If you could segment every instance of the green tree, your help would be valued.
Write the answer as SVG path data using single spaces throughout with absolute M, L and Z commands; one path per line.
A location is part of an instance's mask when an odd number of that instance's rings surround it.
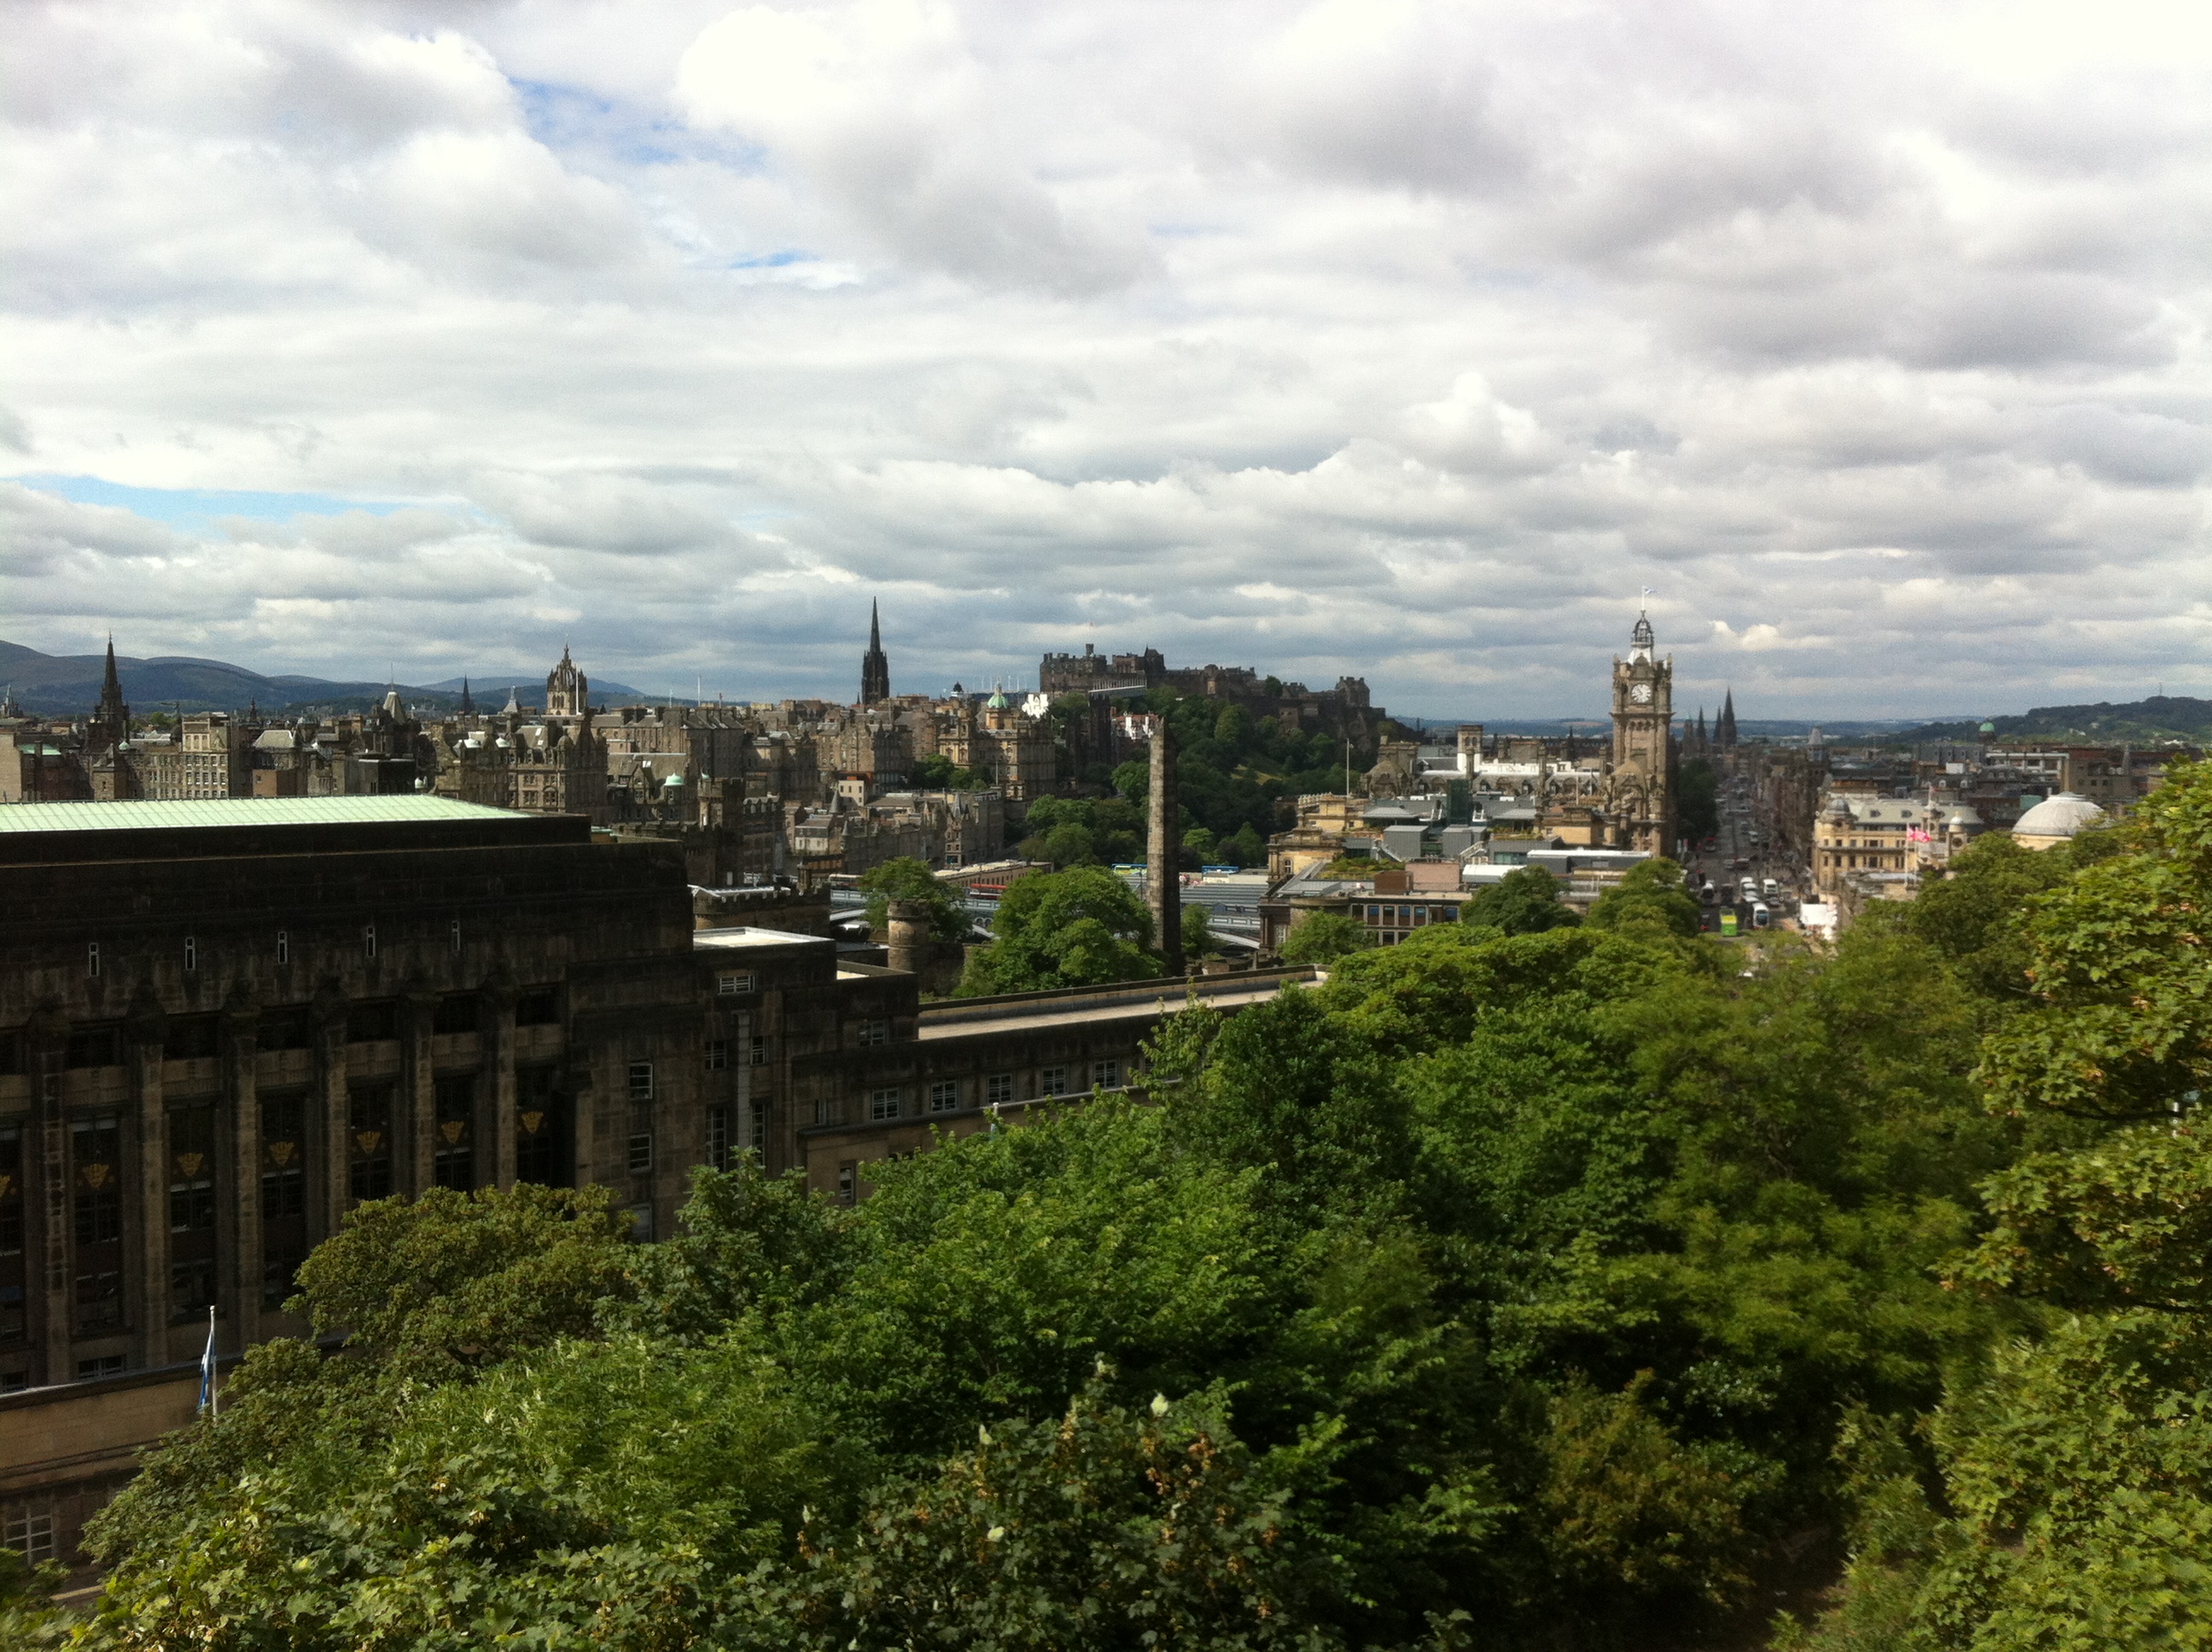
M 1209 929 L 1207 910 L 1201 906 L 1192 904 L 1182 908 L 1180 926 L 1183 955 L 1188 961 L 1218 955 L 1220 948 Z
M 1552 872 L 1540 866 L 1521 866 L 1508 872 L 1498 883 L 1485 887 L 1461 907 L 1462 922 L 1500 931 L 1508 934 L 1526 934 L 1580 925 L 1581 916 L 1565 904 Z
M 943 753 L 931 753 L 916 759 L 912 774 L 913 780 L 924 789 L 945 791 L 987 789 L 995 785 L 995 780 L 986 771 L 975 771 L 959 767 Z
M 992 942 L 972 955 L 958 992 L 968 996 L 1091 985 L 1157 977 L 1160 967 L 1150 950 L 1153 938 L 1151 916 L 1141 900 L 1119 878 L 1103 869 L 1080 867 L 1051 873 L 1032 873 L 1010 885 L 999 902 Z
M 1687 892 L 1683 868 L 1669 859 L 1657 857 L 1631 865 L 1616 885 L 1604 891 L 1594 904 L 1587 920 L 1592 927 L 1602 930 L 1644 926 L 1686 938 L 1699 933 L 1702 914 L 1697 900 Z
M 880 934 L 887 930 L 889 902 L 893 899 L 918 902 L 929 908 L 929 931 L 934 939 L 954 944 L 966 940 L 973 928 L 957 891 L 936 875 L 927 861 L 916 857 L 894 857 L 861 874 L 857 886 L 867 895 L 866 914 L 871 928 Z
M 1285 963 L 1324 965 L 1375 944 L 1373 936 L 1364 925 L 1342 913 L 1322 911 L 1310 914 L 1295 925 L 1283 944 L 1280 953 Z

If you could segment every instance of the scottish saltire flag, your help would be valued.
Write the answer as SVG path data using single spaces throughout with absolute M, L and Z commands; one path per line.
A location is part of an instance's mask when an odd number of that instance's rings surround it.
M 198 1409 L 202 1412 L 210 1412 L 216 1403 L 216 1356 L 215 1313 L 210 1307 L 208 1336 L 201 1364 L 201 1378 Z

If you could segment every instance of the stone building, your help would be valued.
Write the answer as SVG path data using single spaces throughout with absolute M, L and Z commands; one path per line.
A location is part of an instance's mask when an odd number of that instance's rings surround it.
M 1671 856 L 1676 853 L 1675 797 L 1677 756 L 1671 731 L 1672 659 L 1656 658 L 1654 634 L 1646 616 L 1640 614 L 1632 634 L 1632 649 L 1628 659 L 1615 659 L 1613 673 L 1613 749 L 1601 804 L 1607 825 L 1604 847 L 1638 849 L 1651 854 Z M 1732 733 L 1732 703 L 1726 715 Z

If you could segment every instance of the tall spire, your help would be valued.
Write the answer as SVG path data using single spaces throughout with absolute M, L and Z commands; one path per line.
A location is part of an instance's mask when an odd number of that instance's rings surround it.
M 459 708 L 459 714 L 465 716 L 473 714 L 475 709 L 471 695 L 468 677 L 465 674 L 463 689 L 461 692 Z
M 866 707 L 890 698 L 888 662 L 880 642 L 879 615 L 878 604 L 872 599 L 870 642 L 862 663 L 860 703 Z
M 123 701 L 112 632 L 107 640 L 102 693 L 91 725 L 106 745 L 114 745 L 129 738 L 129 708 Z
M 1733 749 L 1736 743 L 1736 716 L 1734 709 L 1731 687 L 1725 692 L 1723 705 L 1716 723 L 1715 733 L 1717 744 L 1723 750 Z

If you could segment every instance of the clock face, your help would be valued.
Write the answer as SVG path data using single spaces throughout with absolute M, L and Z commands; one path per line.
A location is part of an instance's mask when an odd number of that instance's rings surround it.
M 1632 702 L 1640 705 L 1648 704 L 1652 700 L 1653 691 L 1650 684 L 1638 682 L 1629 689 L 1629 697 Z

